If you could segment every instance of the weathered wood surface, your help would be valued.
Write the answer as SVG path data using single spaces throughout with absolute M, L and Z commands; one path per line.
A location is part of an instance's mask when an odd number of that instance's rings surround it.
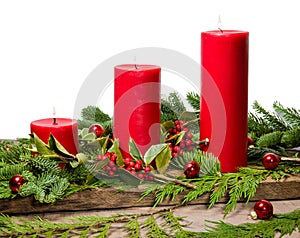
M 109 209 L 141 207 L 151 207 L 154 203 L 155 196 L 151 194 L 146 197 L 142 200 L 138 202 L 139 198 L 141 197 L 142 189 L 133 189 L 121 192 L 120 192 L 113 188 L 104 189 L 102 188 L 97 188 L 95 189 L 82 191 L 71 195 L 63 200 L 58 201 L 54 204 L 41 204 L 32 197 L 19 198 L 11 200 L 2 200 L 0 204 L 0 213 L 15 214 L 45 213 L 50 212 L 60 212 L 83 211 L 105 209 Z M 300 176 L 291 176 L 279 182 L 275 182 L 273 179 L 268 179 L 259 185 L 256 194 L 250 201 L 254 201 L 262 199 L 275 200 L 300 199 Z M 185 193 L 178 195 L 174 201 L 166 201 L 160 204 L 160 206 L 177 205 L 184 198 Z M 188 204 L 208 204 L 209 198 L 209 194 L 206 194 Z M 227 202 L 228 197 L 224 196 L 219 202 Z

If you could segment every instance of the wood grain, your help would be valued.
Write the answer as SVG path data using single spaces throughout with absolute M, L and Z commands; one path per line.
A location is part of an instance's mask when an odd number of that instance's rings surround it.
M 139 207 L 151 207 L 154 203 L 155 196 L 151 194 L 138 202 L 139 199 L 143 190 L 142 188 L 138 188 L 120 192 L 113 188 L 103 189 L 105 188 L 97 188 L 95 189 L 82 191 L 71 195 L 68 197 L 53 204 L 41 204 L 32 197 L 19 198 L 11 200 L 7 199 L 5 200 L 1 200 L 0 207 L 0 213 L 13 214 L 29 214 L 34 213 L 57 212 L 86 211 L 93 210 L 126 208 Z M 259 185 L 255 194 L 251 201 L 255 201 L 261 199 L 274 200 L 300 199 L 300 175 L 289 177 L 281 181 L 277 182 L 271 179 L 268 179 Z M 165 201 L 159 205 L 161 206 L 175 205 L 180 203 L 186 193 L 183 193 L 178 195 L 174 201 Z M 204 194 L 204 195 L 188 204 L 208 204 L 209 198 L 209 194 Z M 225 196 L 219 201 L 225 203 L 229 198 Z

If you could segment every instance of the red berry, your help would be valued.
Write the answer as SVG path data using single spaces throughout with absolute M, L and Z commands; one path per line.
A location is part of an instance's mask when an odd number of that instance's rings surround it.
M 186 135 L 187 140 L 188 139 L 192 139 L 193 138 L 193 134 L 189 133 Z
M 124 164 L 125 166 L 129 166 L 132 159 L 128 157 L 127 156 L 124 160 Z
M 189 132 L 189 128 L 187 127 L 186 127 L 182 130 L 185 131 L 186 133 Z
M 249 136 L 248 135 L 247 142 L 248 147 L 251 146 L 255 145 L 254 144 L 254 143 L 253 139 Z
M 110 176 L 114 176 L 114 171 L 109 171 L 108 174 Z
M 150 166 L 146 166 L 144 169 L 144 173 L 145 171 L 146 173 L 151 171 L 151 167 Z
M 269 170 L 276 168 L 279 164 L 280 161 L 279 156 L 273 153 L 268 153 L 264 155 L 262 161 L 263 164 L 266 169 Z
M 139 179 L 143 179 L 144 178 L 144 174 L 140 173 L 138 173 L 137 176 Z
M 191 178 L 189 179 L 195 178 L 199 176 L 200 168 L 200 166 L 198 162 L 194 161 L 190 161 L 185 164 L 184 173 L 186 176 L 186 178 Z
M 98 139 L 103 133 L 104 132 L 104 128 L 99 124 L 92 124 L 89 128 L 88 132 L 93 133 L 95 134 Z
M 135 162 L 134 161 L 130 161 L 129 164 L 129 166 L 134 167 L 135 166 Z
M 138 171 L 142 169 L 142 165 L 137 163 L 136 163 L 134 167 L 136 171 Z
M 143 163 L 143 161 L 142 160 L 138 160 L 137 159 L 136 164 L 138 164 L 142 165 Z
M 269 201 L 265 200 L 261 200 L 257 202 L 256 203 L 254 206 L 254 210 L 256 214 L 259 219 L 269 219 L 272 215 L 273 217 L 273 207 L 271 203 Z
M 13 192 L 18 192 L 20 188 L 26 181 L 21 175 L 18 174 L 14 176 L 10 179 L 9 184 L 10 188 L 12 191 Z

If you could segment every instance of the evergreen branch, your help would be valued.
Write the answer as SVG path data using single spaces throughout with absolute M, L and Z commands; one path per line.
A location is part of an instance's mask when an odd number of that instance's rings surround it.
M 33 220 L 23 219 L 6 215 L 0 215 L 0 233 L 1 237 L 41 237 L 45 236 L 49 237 L 68 237 L 74 235 L 82 237 L 94 236 L 101 237 L 107 237 L 110 228 L 112 224 L 124 224 L 131 229 L 126 230 L 129 237 L 141 237 L 140 233 L 140 229 L 145 230 L 147 237 L 239 237 L 273 237 L 280 234 L 280 236 L 291 235 L 299 229 L 300 225 L 300 209 L 297 209 L 292 212 L 284 214 L 274 214 L 272 218 L 263 221 L 259 221 L 252 223 L 243 223 L 238 225 L 234 225 L 220 221 L 207 221 L 206 231 L 188 231 L 184 229 L 188 224 L 182 224 L 184 217 L 178 217 L 174 215 L 173 208 L 169 209 L 162 209 L 152 213 L 132 214 L 117 214 L 106 217 L 96 216 L 85 216 L 75 217 L 66 222 L 51 222 L 37 217 Z M 140 223 L 138 219 L 143 217 L 147 218 Z
M 298 209 L 290 213 L 284 214 L 275 214 L 271 219 L 254 223 L 246 223 L 238 225 L 233 225 L 229 223 L 226 223 L 222 221 L 217 222 L 211 221 L 207 221 L 215 226 L 207 226 L 207 231 L 199 234 L 202 237 L 233 237 L 231 238 L 240 237 L 250 238 L 255 237 L 275 237 L 276 234 L 280 233 L 280 237 L 286 235 L 290 235 L 297 230 L 300 226 L 300 210 Z
M 167 233 L 164 229 L 160 228 L 156 221 L 156 220 L 152 214 L 151 216 L 144 221 L 141 225 L 142 225 L 142 229 L 145 229 L 147 237 L 153 238 L 162 237 L 168 237 Z
M 94 122 L 102 123 L 108 121 L 112 120 L 111 119 L 108 114 L 107 114 L 102 111 L 97 107 L 93 106 L 89 106 L 87 107 L 82 109 L 81 114 L 82 118 L 85 120 L 96 121 Z
M 256 142 L 257 146 L 261 147 L 274 148 L 276 146 L 280 145 L 283 133 L 280 131 L 275 131 L 261 136 Z
M 254 110 L 264 118 L 267 123 L 268 127 L 272 128 L 275 131 L 284 131 L 290 129 L 290 128 L 282 118 L 276 114 L 270 112 L 266 110 L 256 101 L 255 101 L 253 105 Z
M 297 109 L 286 107 L 288 108 L 283 107 L 277 100 L 275 103 L 274 101 L 273 107 L 277 113 L 279 115 L 284 118 L 284 119 L 288 125 L 292 128 L 295 128 L 300 127 L 300 110 L 295 110 Z
M 125 227 L 128 233 L 128 237 L 135 238 L 141 238 L 140 229 L 137 215 L 134 219 L 132 219 L 125 224 Z
M 199 110 L 200 106 L 200 98 L 199 94 L 198 94 L 194 92 L 188 92 L 186 96 L 186 98 L 187 100 L 194 110 Z

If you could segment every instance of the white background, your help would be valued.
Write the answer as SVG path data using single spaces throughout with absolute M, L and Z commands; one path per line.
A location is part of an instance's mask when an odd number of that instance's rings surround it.
M 300 108 L 298 83 L 300 75 L 300 33 L 300 16 L 297 1 L 279 1 L 275 0 L 255 1 L 234 0 L 226 1 L 209 1 L 191 0 L 187 1 L 165 0 L 156 0 L 146 1 L 136 0 L 84 1 L 72 0 L 30 1 L 0 1 L 0 97 L 1 103 L 0 138 L 8 138 L 27 137 L 29 132 L 29 124 L 33 120 L 51 116 L 53 106 L 55 106 L 57 115 L 63 117 L 73 117 L 75 100 L 82 84 L 91 71 L 108 58 L 121 52 L 141 47 L 162 47 L 180 52 L 200 63 L 200 32 L 217 28 L 220 14 L 222 22 L 221 28 L 250 31 L 249 83 L 249 107 L 256 100 L 268 109 L 276 99 L 285 106 Z M 104 110 L 110 112 L 112 103 L 108 96 Z

